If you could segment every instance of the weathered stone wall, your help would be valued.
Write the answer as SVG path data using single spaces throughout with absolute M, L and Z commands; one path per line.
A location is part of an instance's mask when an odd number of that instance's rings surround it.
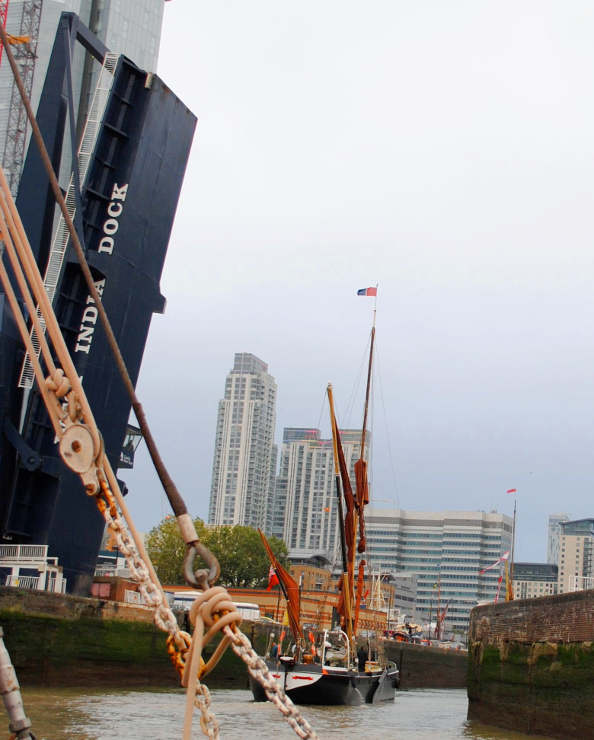
M 152 622 L 152 610 L 147 607 L 94 598 L 87 598 L 49 592 L 9 587 L 0 587 L 0 609 L 56 616 L 68 619 L 77 619 L 81 617 L 88 617 L 100 619 L 111 619 Z
M 468 680 L 469 718 L 524 732 L 562 738 L 594 737 L 594 590 L 568 594 L 480 606 L 472 610 L 469 634 Z
M 396 662 L 400 669 L 401 679 L 400 689 L 427 688 L 462 688 L 466 687 L 467 669 L 467 651 L 449 650 L 388 640 L 383 642 L 385 657 Z

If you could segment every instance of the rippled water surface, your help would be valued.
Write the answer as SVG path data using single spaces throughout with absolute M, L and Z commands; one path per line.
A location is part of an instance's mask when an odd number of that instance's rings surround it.
M 83 693 L 79 691 L 46 689 L 23 691 L 25 707 L 37 738 L 52 740 L 82 739 L 87 740 L 113 740 L 117 738 L 167 740 L 181 737 L 185 699 L 183 692 L 123 691 Z M 466 721 L 467 701 L 465 690 L 414 690 L 397 692 L 395 701 L 378 706 L 366 705 L 359 707 L 303 707 L 299 708 L 321 737 L 356 737 L 365 740 L 413 740 L 453 740 L 464 739 L 497 740 L 527 740 L 528 736 Z M 221 738 L 266 739 L 282 740 L 296 737 L 272 703 L 253 703 L 250 692 L 239 690 L 212 691 L 212 707 L 219 721 Z M 195 714 L 194 737 L 201 738 L 198 715 Z

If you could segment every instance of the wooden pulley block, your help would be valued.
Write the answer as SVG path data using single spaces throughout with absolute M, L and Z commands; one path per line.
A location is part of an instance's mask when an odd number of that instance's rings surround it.
M 88 471 L 91 467 L 94 461 L 95 456 L 92 436 L 88 428 L 79 424 L 73 424 L 66 429 L 59 443 L 59 452 L 65 464 L 75 473 L 82 474 Z

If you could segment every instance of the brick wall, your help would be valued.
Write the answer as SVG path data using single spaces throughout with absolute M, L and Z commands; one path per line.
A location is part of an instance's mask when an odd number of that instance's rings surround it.
M 526 643 L 543 642 L 578 642 L 594 640 L 594 591 L 590 590 L 533 599 L 529 599 L 479 606 L 472 610 L 469 635 L 470 640 L 486 640 L 492 643 L 499 641 L 510 640 Z

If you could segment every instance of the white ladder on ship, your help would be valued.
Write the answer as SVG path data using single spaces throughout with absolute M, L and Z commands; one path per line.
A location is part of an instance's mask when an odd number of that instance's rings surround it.
M 83 133 L 78 153 L 78 161 L 81 187 L 84 183 L 111 88 L 119 54 L 107 53 L 100 71 L 97 83 Z M 64 259 L 70 236 L 63 216 L 60 211 L 58 223 L 50 251 L 44 279 L 44 287 L 49 299 L 53 303 L 63 264 Z M 34 380 L 33 366 L 28 352 L 24 358 L 18 386 L 27 389 L 32 388 Z M 76 197 L 73 174 L 70 179 L 65 199 L 68 213 L 73 221 L 76 211 Z M 40 352 L 40 342 L 33 327 L 30 334 L 37 358 Z M 45 322 L 38 306 L 37 313 L 41 326 L 45 333 Z

